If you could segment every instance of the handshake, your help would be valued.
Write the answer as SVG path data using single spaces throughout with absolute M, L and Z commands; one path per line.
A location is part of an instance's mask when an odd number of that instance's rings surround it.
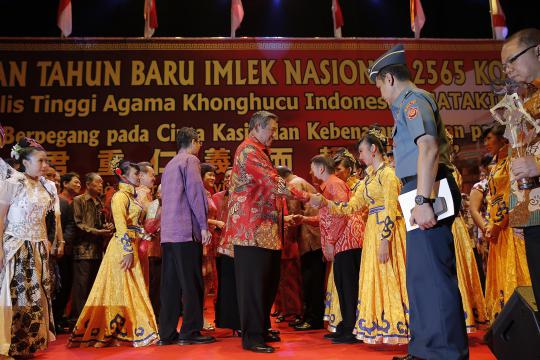
M 307 192 L 293 187 L 288 187 L 289 190 L 293 199 L 300 201 L 307 204 L 312 207 L 319 208 L 323 207 L 327 205 L 327 200 L 319 193 L 316 194 Z
M 300 214 L 295 214 L 293 215 L 288 215 L 284 217 L 286 226 L 297 226 L 303 223 L 304 219 L 304 216 Z

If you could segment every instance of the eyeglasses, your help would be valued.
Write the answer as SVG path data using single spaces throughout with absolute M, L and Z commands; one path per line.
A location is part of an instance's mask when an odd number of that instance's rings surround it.
M 507 61 L 502 64 L 503 70 L 505 72 L 507 72 L 508 68 L 508 66 L 512 65 L 516 60 L 529 50 L 539 45 L 538 43 L 537 45 L 533 45 L 526 48 L 520 52 L 510 57 Z

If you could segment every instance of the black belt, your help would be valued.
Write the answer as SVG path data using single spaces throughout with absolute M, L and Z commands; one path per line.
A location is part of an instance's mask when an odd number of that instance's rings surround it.
M 435 182 L 436 181 L 438 181 L 442 179 L 447 177 L 451 172 L 446 165 L 444 165 L 440 164 L 437 173 Z M 404 185 L 410 182 L 418 180 L 417 179 L 417 175 L 413 175 L 411 176 L 407 176 L 400 179 L 403 185 Z

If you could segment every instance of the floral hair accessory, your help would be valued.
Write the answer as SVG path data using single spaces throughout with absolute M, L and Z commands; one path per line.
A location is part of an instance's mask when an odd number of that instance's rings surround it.
M 19 160 L 20 156 L 20 151 L 21 153 L 22 148 L 19 144 L 15 144 L 12 148 L 10 155 L 12 159 Z
M 368 134 L 373 136 L 377 138 L 382 144 L 386 144 L 387 143 L 387 139 L 385 135 L 383 134 L 381 130 L 375 128 L 371 128 L 368 132 Z

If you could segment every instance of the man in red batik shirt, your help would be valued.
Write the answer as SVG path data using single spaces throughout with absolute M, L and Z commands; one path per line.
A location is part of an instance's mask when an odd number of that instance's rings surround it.
M 266 111 L 258 111 L 251 117 L 249 125 L 249 135 L 240 145 L 236 151 L 229 189 L 229 208 L 224 241 L 234 244 L 235 269 L 242 336 L 242 344 L 244 349 L 256 352 L 269 353 L 274 352 L 274 348 L 265 344 L 271 341 L 280 341 L 279 337 L 268 332 L 270 325 L 270 313 L 279 282 L 280 263 L 282 244 L 283 212 L 283 197 L 289 193 L 285 182 L 278 174 L 270 158 L 269 149 L 278 128 L 277 116 Z
M 353 333 L 356 317 L 356 311 L 359 287 L 359 272 L 360 268 L 362 231 L 361 222 L 355 221 L 354 216 L 329 214 L 328 208 L 324 208 L 319 211 L 319 216 L 307 217 L 303 216 L 299 219 L 303 223 L 314 224 L 319 223 L 321 234 L 321 241 L 324 257 L 329 261 L 334 261 L 334 280 L 338 294 L 342 318 L 342 322 L 338 326 L 337 333 L 332 342 L 338 344 L 350 344 L 358 342 Z M 315 177 L 322 181 L 320 188 L 324 197 L 329 200 L 340 202 L 348 202 L 351 196 L 351 192 L 349 186 L 335 175 L 334 161 L 330 157 L 319 155 L 311 159 L 311 170 Z

